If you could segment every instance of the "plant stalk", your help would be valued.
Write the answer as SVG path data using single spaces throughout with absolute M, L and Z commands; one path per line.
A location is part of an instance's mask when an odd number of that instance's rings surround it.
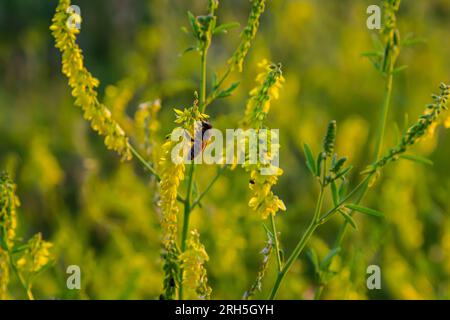
M 323 203 L 324 197 L 324 189 L 321 185 L 321 187 L 313 219 L 305 232 L 300 240 L 297 244 L 293 252 L 288 259 L 286 263 L 282 269 L 278 274 L 273 288 L 269 297 L 270 300 L 274 300 L 279 289 L 280 285 L 288 271 L 289 271 L 292 265 L 297 259 L 302 252 L 305 246 L 313 234 L 316 229 L 319 225 L 318 222 Z
M 278 272 L 281 272 L 282 270 L 282 264 L 280 252 L 278 237 L 275 220 L 275 217 L 272 213 L 271 216 L 271 220 L 272 230 L 274 238 L 275 247 L 277 260 Z
M 392 94 L 393 80 L 393 70 L 395 63 L 394 58 L 389 65 L 389 69 L 387 75 L 385 91 L 385 97 L 383 106 L 382 111 L 380 115 L 380 121 L 379 126 L 376 137 L 375 143 L 374 162 L 378 161 L 382 154 L 383 144 L 387 123 L 391 101 Z M 348 223 L 346 219 L 340 229 L 337 237 L 335 241 L 334 248 L 341 247 L 344 237 L 348 228 Z M 367 193 L 369 188 L 369 178 L 372 176 L 370 175 L 362 182 L 364 182 L 362 191 L 357 199 L 356 198 L 355 204 L 359 204 L 363 200 Z M 321 296 L 323 289 L 326 284 L 321 284 L 317 290 L 314 298 L 318 300 Z M 349 216 L 353 214 L 353 210 L 349 212 Z
M 186 194 L 184 202 L 184 212 L 182 232 L 181 243 L 181 252 L 183 253 L 186 249 L 186 242 L 189 230 L 190 214 L 192 210 L 193 206 L 191 203 L 191 198 L 193 186 L 195 168 L 194 159 L 192 159 L 190 170 L 188 178 L 188 185 Z M 201 74 L 200 97 L 200 104 L 202 113 L 204 112 L 206 105 L 206 91 L 207 71 L 206 73 L 207 65 L 207 47 L 201 52 Z M 180 280 L 179 295 L 179 300 L 183 300 L 183 270 L 181 270 Z

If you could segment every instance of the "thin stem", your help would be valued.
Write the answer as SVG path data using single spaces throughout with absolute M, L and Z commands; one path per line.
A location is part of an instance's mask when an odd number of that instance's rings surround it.
M 34 300 L 34 297 L 30 287 L 26 282 L 22 275 L 18 269 L 11 255 L 11 253 L 8 247 L 8 249 L 7 253 L 10 265 L 16 275 L 19 280 L 20 283 L 26 292 L 27 296 L 29 300 Z
M 181 250 L 183 253 L 186 249 L 186 242 L 189 229 L 190 214 L 192 210 L 191 198 L 193 186 L 194 178 L 195 166 L 194 161 L 192 158 L 191 166 L 188 178 L 188 185 L 186 194 L 184 202 L 184 212 L 182 232 L 181 243 Z M 207 66 L 207 60 L 206 58 L 208 49 L 206 47 L 201 53 L 201 74 L 200 97 L 200 103 L 202 114 L 205 110 L 206 106 L 206 88 L 207 74 L 206 70 Z M 179 290 L 179 299 L 182 300 L 183 298 L 183 281 L 182 277 L 183 273 L 182 269 L 180 278 L 181 278 Z
M 206 59 L 207 54 L 207 50 L 204 50 L 201 55 L 201 77 L 200 98 L 200 102 L 202 114 L 205 111 L 206 107 L 206 95 L 207 65 L 207 57 Z
M 383 148 L 383 144 L 386 128 L 388 117 L 389 112 L 392 93 L 393 75 L 393 71 L 394 61 L 392 60 L 390 64 L 387 76 L 385 92 L 385 98 L 382 110 L 381 115 L 379 126 L 377 134 L 375 141 L 375 154 L 374 161 L 376 161 L 380 158 Z
M 275 220 L 275 216 L 271 214 L 271 220 L 272 230 L 274 238 L 275 247 L 277 260 L 278 272 L 281 272 L 282 270 L 282 263 L 281 259 L 280 250 L 279 244 L 278 237 Z
M 392 59 L 389 65 L 389 69 L 387 75 L 385 91 L 385 97 L 383 107 L 381 112 L 380 119 L 379 128 L 375 139 L 375 143 L 374 162 L 378 161 L 382 154 L 383 144 L 387 123 L 391 101 L 392 94 L 393 80 L 393 70 L 395 63 L 395 59 Z M 344 237 L 348 228 L 349 221 L 345 220 L 338 233 L 333 249 L 341 247 Z M 368 184 L 369 180 L 373 174 L 369 174 L 363 182 L 363 189 L 358 198 L 356 199 L 355 204 L 359 204 L 365 197 L 369 189 Z M 326 283 L 320 285 L 315 295 L 315 299 L 320 299 L 323 289 Z M 353 210 L 349 212 L 349 216 L 353 214 Z
M 339 203 L 322 216 L 319 220 L 319 223 L 322 224 L 326 222 L 331 216 L 333 214 L 338 210 L 340 209 L 343 204 L 344 204 L 356 194 L 359 190 L 365 186 L 367 186 L 368 182 L 372 176 L 372 174 L 369 174 L 369 175 L 365 177 L 365 179 L 360 182 L 346 197 L 339 201 Z
M 282 269 L 278 274 L 273 288 L 269 297 L 270 300 L 274 300 L 279 289 L 280 285 L 288 271 L 289 271 L 292 265 L 297 259 L 302 252 L 305 246 L 311 237 L 318 226 L 318 220 L 323 203 L 324 195 L 324 189 L 325 188 L 321 187 L 313 219 L 292 253 L 286 262 L 286 263 Z
M 159 181 L 161 180 L 161 179 L 151 164 L 143 158 L 143 156 L 129 143 L 128 145 L 132 153 L 145 168 Z
M 192 204 L 191 206 L 191 210 L 192 210 L 198 205 L 202 202 L 201 201 L 204 197 L 210 190 L 222 174 L 226 168 L 226 166 L 224 166 L 219 169 L 215 177 L 213 178 L 205 189 Z
M 216 85 L 212 92 L 210 93 L 206 99 L 205 106 L 205 108 L 213 102 L 217 97 L 219 90 L 224 82 L 228 77 L 231 73 L 232 70 L 230 66 Z
M 182 230 L 181 243 L 181 252 L 185 252 L 186 248 L 187 238 L 189 229 L 189 225 L 191 209 L 190 199 L 191 197 L 193 182 L 194 170 L 195 166 L 193 161 L 192 161 L 189 174 L 188 183 L 188 187 L 184 204 L 183 226 Z M 181 278 L 179 290 L 179 300 L 183 300 L 183 271 L 181 268 L 180 273 L 180 278 Z
M 162 180 L 153 167 L 149 162 L 145 160 L 143 156 L 129 143 L 129 145 L 128 145 L 132 153 L 144 167 L 146 169 L 156 178 L 158 182 Z M 182 203 L 184 203 L 185 200 L 183 198 L 180 194 L 177 194 L 177 200 Z
M 186 249 L 186 243 L 189 226 L 189 221 L 190 213 L 192 210 L 190 200 L 192 192 L 194 170 L 195 166 L 192 162 L 190 169 L 188 181 L 188 188 L 186 194 L 186 199 L 184 209 L 184 215 L 183 226 L 181 242 L 181 249 L 183 253 Z

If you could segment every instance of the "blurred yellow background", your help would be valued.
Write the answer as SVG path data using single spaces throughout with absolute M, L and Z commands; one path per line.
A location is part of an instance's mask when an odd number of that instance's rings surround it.
M 0 166 L 14 177 L 22 204 L 18 213 L 19 233 L 25 238 L 37 232 L 53 243 L 54 265 L 37 279 L 33 287 L 36 298 L 87 299 L 156 299 L 162 291 L 162 270 L 156 184 L 136 163 L 121 163 L 116 155 L 105 148 L 102 141 L 82 118 L 80 110 L 74 107 L 66 81 L 60 71 L 60 54 L 55 48 L 49 28 L 57 1 L 2 0 L 0 6 Z M 268 120 L 270 128 L 280 128 L 281 166 L 285 172 L 275 189 L 287 206 L 287 211 L 276 216 L 283 249 L 289 255 L 312 216 L 318 187 L 306 168 L 302 147 L 305 141 L 318 153 L 328 120 L 338 120 L 336 151 L 354 165 L 352 183 L 359 181 L 359 173 L 369 161 L 376 121 L 383 99 L 384 80 L 361 53 L 372 50 L 374 32 L 366 28 L 366 8 L 381 1 L 359 0 L 270 0 L 262 18 L 260 29 L 245 65 L 244 74 L 235 73 L 230 81 L 240 80 L 241 84 L 231 98 L 219 100 L 208 108 L 213 126 L 221 129 L 236 128 L 244 112 L 246 100 L 258 72 L 256 64 L 264 58 L 282 64 L 286 81 L 279 100 L 273 103 Z M 441 128 L 435 136 L 419 144 L 412 152 L 433 160 L 434 167 L 401 160 L 389 166 L 363 204 L 384 212 L 384 221 L 356 215 L 359 231 L 350 230 L 344 243 L 342 256 L 335 260 L 332 269 L 339 272 L 324 291 L 324 299 L 450 299 L 450 210 L 449 132 Z M 162 102 L 156 140 L 160 142 L 175 127 L 173 109 L 191 105 L 200 77 L 198 55 L 191 53 L 181 54 L 194 41 L 180 29 L 188 26 L 187 11 L 202 14 L 207 1 L 157 0 L 77 0 L 83 19 L 78 42 L 84 51 L 86 67 L 101 81 L 100 96 L 128 133 L 136 133 L 130 120 L 140 103 L 160 98 Z M 240 299 L 256 277 L 266 234 L 258 216 L 248 208 L 248 179 L 241 169 L 225 172 L 203 203 L 192 213 L 192 226 L 198 229 L 209 256 L 208 275 L 213 291 L 212 298 Z M 405 37 L 409 32 L 427 41 L 402 51 L 398 65 L 408 65 L 405 71 L 395 76 L 391 111 L 387 131 L 386 146 L 395 145 L 397 128 L 403 129 L 406 115 L 412 123 L 420 114 L 441 82 L 450 82 L 450 0 L 430 0 L 426 1 L 403 1 L 398 17 L 399 29 Z M 286 278 L 278 297 L 282 299 L 311 299 L 316 286 L 313 270 L 306 256 L 302 254 Z M 220 71 L 238 43 L 239 29 L 233 29 L 228 34 L 215 37 L 210 52 L 208 74 Z M 336 217 L 317 232 L 309 245 L 323 257 L 332 245 L 343 219 Z M 249 1 L 227 0 L 222 2 L 218 11 L 219 22 L 238 21 L 244 27 L 250 7 Z M 366 289 L 366 267 L 371 264 L 380 265 L 382 274 L 382 289 L 370 291 Z M 82 272 L 82 290 L 68 290 L 66 286 L 66 267 L 79 264 Z M 203 190 L 216 173 L 216 167 L 203 165 L 197 170 L 198 190 Z M 266 298 L 273 283 L 276 270 L 275 259 L 271 259 L 269 270 L 258 298 Z M 15 279 L 10 287 L 13 297 L 24 298 L 20 287 Z

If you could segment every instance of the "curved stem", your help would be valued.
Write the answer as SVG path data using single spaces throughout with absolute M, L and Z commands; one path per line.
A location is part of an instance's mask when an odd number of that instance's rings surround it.
M 272 230 L 274 238 L 275 247 L 277 260 L 278 272 L 281 272 L 282 270 L 282 263 L 281 259 L 280 252 L 278 237 L 275 220 L 275 217 L 272 213 L 271 215 L 271 220 Z
M 201 201 L 203 198 L 210 190 L 222 174 L 226 168 L 226 166 L 224 166 L 219 169 L 215 177 L 211 181 L 205 189 L 192 204 L 191 206 L 191 210 L 192 210 L 198 205 L 200 205 Z
M 318 220 L 323 203 L 324 195 L 324 189 L 325 188 L 321 187 L 320 192 L 316 206 L 314 216 L 310 224 L 300 240 L 297 244 L 293 252 L 288 259 L 286 263 L 282 269 L 278 274 L 273 288 L 269 297 L 270 301 L 271 300 L 275 299 L 276 295 L 283 280 L 285 276 L 299 256 L 302 252 L 305 246 L 311 237 L 318 226 Z
M 156 178 L 158 182 L 162 179 L 160 177 L 157 173 L 153 167 L 149 162 L 145 160 L 143 156 L 129 143 L 128 145 L 132 153 L 138 160 L 143 166 L 146 169 Z M 177 201 L 184 203 L 185 200 L 183 198 L 180 194 L 177 194 Z
M 375 140 L 374 162 L 378 161 L 382 154 L 383 144 L 387 123 L 391 101 L 392 94 L 393 80 L 393 70 L 395 63 L 395 59 L 392 59 L 389 65 L 387 76 L 385 91 L 385 97 L 383 107 L 380 116 L 380 121 L 379 126 Z M 343 239 L 348 228 L 348 221 L 346 220 L 341 227 L 335 241 L 333 249 L 335 249 L 342 246 Z M 372 174 L 370 174 L 364 181 L 363 189 L 358 198 L 356 199 L 355 204 L 359 204 L 363 200 L 366 195 L 368 191 L 368 182 Z M 315 299 L 320 299 L 324 286 L 328 283 L 322 283 L 319 287 L 315 295 Z M 352 216 L 353 210 L 348 213 Z

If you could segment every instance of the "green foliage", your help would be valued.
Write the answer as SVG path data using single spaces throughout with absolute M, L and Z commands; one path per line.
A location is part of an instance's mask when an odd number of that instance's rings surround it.
M 449 137 L 439 124 L 450 125 L 444 105 L 448 100 L 447 85 L 433 99 L 433 104 L 422 113 L 427 97 L 441 79 L 447 83 L 450 74 L 448 32 L 450 25 L 448 5 L 445 1 L 384 1 L 382 31 L 366 30 L 366 3 L 354 0 L 345 4 L 326 0 L 238 1 L 186 1 L 177 3 L 159 0 L 114 2 L 104 0 L 76 2 L 81 8 L 81 31 L 66 28 L 68 0 L 61 1 L 51 32 L 58 39 L 56 51 L 48 29 L 57 3 L 26 0 L 1 2 L 0 11 L 9 13 L 0 20 L 0 74 L 0 167 L 10 172 L 9 183 L 3 183 L 1 224 L 0 299 L 159 299 L 200 298 L 237 299 L 246 291 L 245 298 L 264 299 L 272 292 L 280 272 L 285 272 L 274 297 L 282 299 L 448 299 L 450 286 L 449 151 Z M 194 169 L 169 166 L 160 160 L 167 155 L 166 136 L 173 128 L 202 117 L 218 129 L 235 128 L 247 120 L 250 127 L 280 128 L 282 175 L 267 180 L 244 173 L 242 168 L 196 165 Z M 284 84 L 278 101 L 260 76 L 251 97 L 259 60 L 282 61 Z M 366 267 L 372 263 L 382 267 L 383 290 L 367 290 Z M 81 291 L 66 288 L 66 266 L 79 264 L 82 274 Z M 277 213 L 262 221 L 259 204 L 271 199 Z M 262 73 L 281 76 L 281 66 L 269 63 Z M 336 119 L 337 130 L 326 139 L 329 119 Z M 183 25 L 189 27 L 188 36 L 179 31 Z M 191 237 L 192 230 L 198 230 L 198 241 Z M 193 53 L 179 56 L 185 47 Z M 124 163 L 106 149 L 116 151 Z M 244 116 L 246 103 L 252 110 Z M 21 201 L 18 207 L 16 182 Z M 257 178 L 259 190 L 251 183 Z M 33 263 L 48 260 L 45 266 Z M 63 75 L 58 71 L 63 61 Z

